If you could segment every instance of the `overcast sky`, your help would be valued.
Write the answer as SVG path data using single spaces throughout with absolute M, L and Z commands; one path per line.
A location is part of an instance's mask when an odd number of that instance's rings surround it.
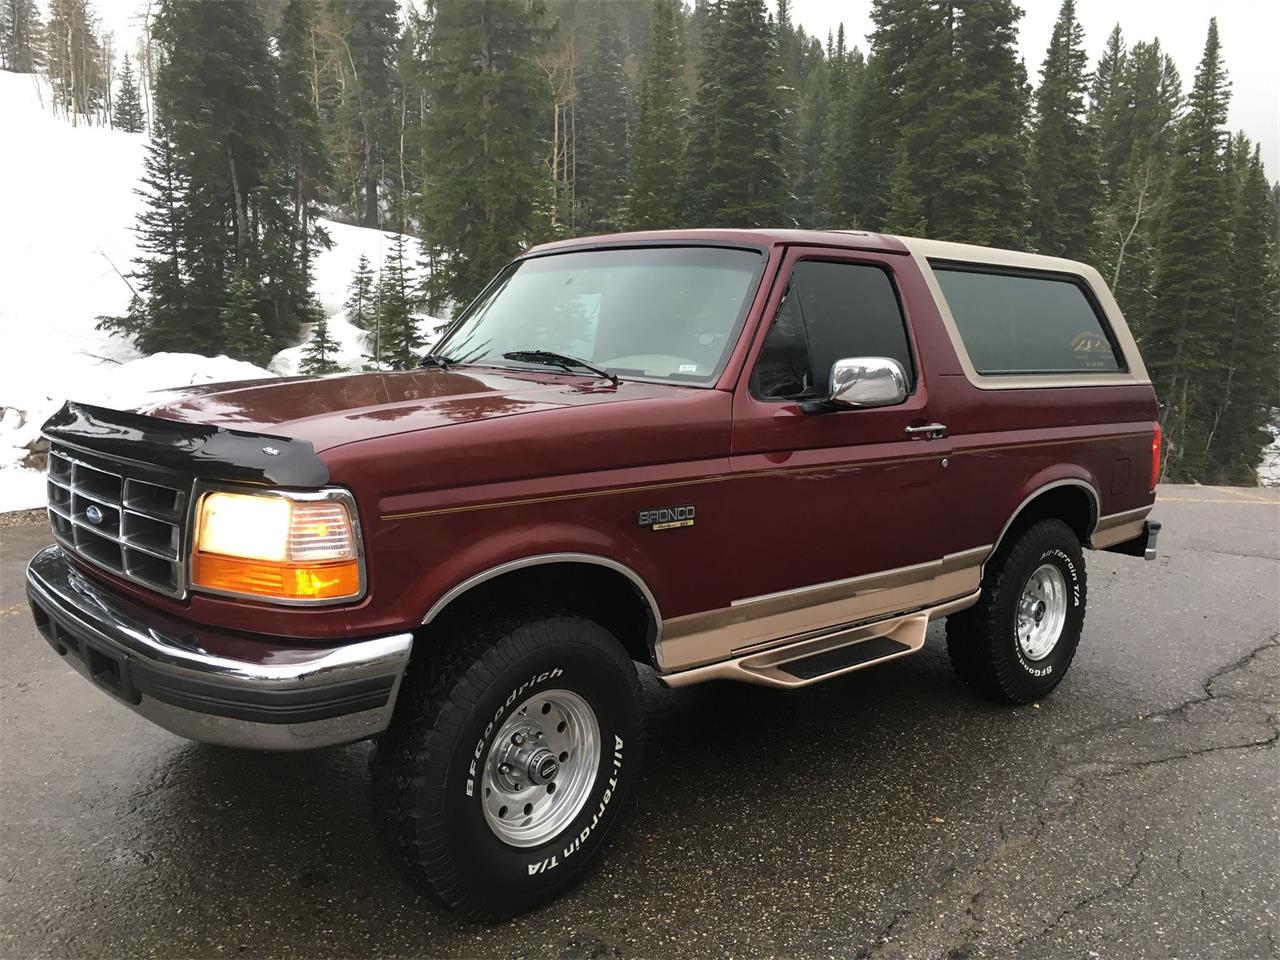
M 1232 85 L 1229 122 L 1233 130 L 1243 129 L 1255 142 L 1260 142 L 1269 180 L 1280 180 L 1280 52 L 1276 49 L 1280 31 L 1280 1 L 1263 0 L 1076 0 L 1077 15 L 1084 27 L 1086 43 L 1092 62 L 1096 63 L 1112 28 L 1118 21 L 1128 44 L 1157 37 L 1178 66 L 1185 90 L 1189 89 L 1202 54 L 1210 16 L 1217 16 L 1224 58 Z M 870 0 L 792 0 L 794 19 L 810 33 L 823 37 L 844 21 L 847 36 L 866 53 L 866 37 L 872 27 L 869 17 Z M 1019 45 L 1032 83 L 1039 81 L 1039 71 L 1061 0 L 1021 0 L 1025 13 L 1019 25 Z
M 1233 129 L 1244 129 L 1253 140 L 1261 143 L 1269 180 L 1280 180 L 1280 55 L 1277 51 L 1277 39 L 1280 35 L 1280 1 L 1265 0 L 1076 0 L 1078 15 L 1084 27 L 1089 54 L 1095 63 L 1113 26 L 1119 22 L 1128 44 L 1158 36 L 1167 52 L 1172 55 L 1181 73 L 1184 89 L 1189 88 L 1202 53 L 1209 17 L 1217 15 L 1224 56 L 1233 86 L 1229 121 Z M 792 0 L 795 20 L 809 32 L 823 38 L 843 21 L 850 41 L 867 50 L 866 36 L 870 31 L 870 0 Z M 1020 48 L 1033 84 L 1039 80 L 1039 71 L 1061 0 L 1023 0 L 1024 16 L 1019 25 Z M 98 0 L 93 4 L 106 26 L 131 47 L 137 34 L 135 14 L 145 5 L 141 0 Z

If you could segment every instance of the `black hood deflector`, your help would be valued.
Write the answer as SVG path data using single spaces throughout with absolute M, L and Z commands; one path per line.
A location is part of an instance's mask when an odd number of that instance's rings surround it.
M 196 477 L 291 487 L 321 487 L 329 481 L 328 470 L 309 441 L 177 421 L 69 401 L 41 427 L 48 439 L 90 452 L 147 465 L 153 465 Z

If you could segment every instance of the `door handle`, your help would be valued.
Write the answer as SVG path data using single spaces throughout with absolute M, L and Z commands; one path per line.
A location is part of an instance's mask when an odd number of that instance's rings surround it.
M 926 439 L 936 439 L 945 437 L 947 433 L 946 425 L 936 422 L 920 426 L 907 426 L 904 431 L 913 439 L 919 438 Z

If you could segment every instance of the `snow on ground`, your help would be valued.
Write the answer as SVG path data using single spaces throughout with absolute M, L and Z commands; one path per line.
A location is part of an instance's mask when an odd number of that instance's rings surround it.
M 1263 449 L 1261 464 L 1258 469 L 1259 485 L 1269 487 L 1280 487 L 1280 417 L 1272 423 L 1270 428 L 1273 438 L 1270 444 Z
M 142 200 L 135 192 L 146 151 L 146 137 L 91 126 L 75 126 L 48 111 L 49 91 L 36 76 L 0 71 L 0 116 L 4 116 L 7 148 L 0 152 L 0 184 L 5 184 L 0 244 L 0 511 L 39 506 L 45 501 L 41 473 L 20 466 L 45 419 L 68 398 L 122 409 L 140 404 L 148 392 L 168 387 L 296 373 L 302 345 L 280 352 L 265 370 L 230 358 L 171 353 L 143 358 L 127 341 L 95 330 L 98 316 L 124 313 L 131 294 L 124 277 L 138 252 L 133 228 Z M 341 316 L 346 290 L 361 253 L 378 272 L 395 235 L 338 223 L 324 222 L 334 246 L 318 255 L 315 266 L 315 292 L 330 321 L 330 333 L 342 346 L 337 360 L 351 370 L 361 367 L 362 333 Z M 428 337 L 442 321 L 423 317 L 421 328 Z

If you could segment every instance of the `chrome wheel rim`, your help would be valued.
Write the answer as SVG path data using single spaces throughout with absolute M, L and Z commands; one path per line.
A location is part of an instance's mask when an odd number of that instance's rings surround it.
M 1065 624 L 1067 608 L 1067 590 L 1064 576 L 1056 564 L 1046 563 L 1041 565 L 1032 573 L 1025 586 L 1018 605 L 1016 627 L 1019 646 L 1024 656 L 1031 661 L 1039 661 L 1048 656 L 1056 645 Z
M 600 758 L 600 732 L 595 713 L 585 699 L 570 690 L 554 689 L 534 694 L 517 706 L 495 736 L 486 758 L 481 786 L 481 802 L 487 824 L 498 838 L 513 847 L 533 847 L 546 842 L 561 832 L 582 810 L 594 784 Z

